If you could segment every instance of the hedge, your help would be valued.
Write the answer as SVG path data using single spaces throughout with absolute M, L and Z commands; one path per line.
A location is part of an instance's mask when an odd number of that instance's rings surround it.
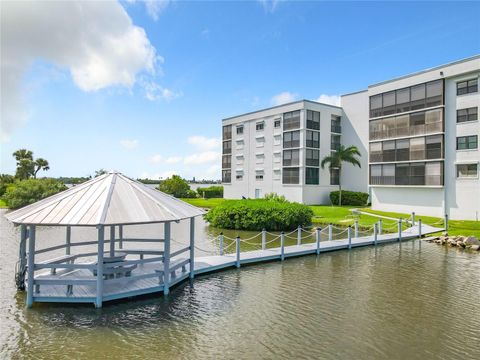
M 197 193 L 198 193 L 200 197 L 207 198 L 223 198 L 223 186 L 211 186 L 209 187 L 201 187 L 197 188 Z
M 342 193 L 342 205 L 365 206 L 366 206 L 369 197 L 368 193 L 343 190 Z M 330 193 L 330 200 L 333 205 L 338 205 L 339 201 L 339 191 L 334 191 Z
M 16 182 L 7 188 L 4 198 L 10 208 L 14 209 L 22 207 L 33 203 L 67 189 L 63 182 L 54 179 L 44 178 L 42 179 L 31 179 L 19 181 Z
M 241 230 L 261 231 L 264 228 L 270 231 L 292 230 L 298 227 L 298 225 L 306 226 L 310 225 L 313 212 L 309 207 L 303 204 L 259 199 L 253 199 L 249 200 L 229 200 L 212 209 L 205 215 L 205 219 L 213 226 L 219 228 Z

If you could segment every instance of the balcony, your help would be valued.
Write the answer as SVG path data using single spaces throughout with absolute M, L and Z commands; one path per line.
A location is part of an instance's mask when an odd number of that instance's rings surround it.
M 331 128 L 331 132 L 334 133 L 341 134 L 341 126 L 339 125 L 333 125 L 332 123 Z

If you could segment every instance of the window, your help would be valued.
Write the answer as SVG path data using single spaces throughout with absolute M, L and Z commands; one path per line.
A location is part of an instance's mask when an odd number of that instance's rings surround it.
M 400 115 L 395 118 L 395 132 L 397 137 L 406 136 L 410 135 L 409 134 L 409 115 Z
M 443 156 L 443 136 L 441 135 L 433 135 L 435 136 L 430 136 L 426 137 L 426 159 L 435 159 L 442 158 Z
M 231 181 L 231 170 L 222 170 L 222 182 L 225 183 L 230 183 Z
M 286 113 L 283 114 L 283 129 L 286 130 L 296 129 L 300 128 L 300 110 L 295 111 Z
M 478 120 L 478 107 L 471 107 L 473 108 L 469 108 L 457 110 L 457 123 L 459 123 L 469 121 L 474 121 Z
M 477 92 L 478 90 L 478 79 L 473 79 L 469 80 L 460 82 L 457 83 L 457 95 L 462 95 Z
M 229 155 L 223 155 L 222 158 L 222 168 L 231 168 L 231 156 Z
M 223 141 L 223 145 L 222 150 L 223 154 L 231 154 L 232 150 L 231 145 L 232 147 L 232 143 L 230 139 L 229 141 Z
M 283 153 L 283 166 L 298 166 L 299 164 L 300 150 L 296 149 L 297 150 L 284 150 Z
M 410 160 L 410 140 L 408 139 L 403 139 L 401 140 L 396 140 L 396 161 L 406 161 Z
M 411 87 L 411 101 L 410 106 L 412 111 L 413 110 L 420 109 L 425 107 L 425 84 L 422 84 Z
M 385 164 L 383 165 L 370 165 L 370 185 L 395 185 L 395 164 Z
M 228 126 L 223 126 L 223 140 L 230 140 L 232 137 L 232 126 L 230 125 L 226 125 Z
M 331 132 L 334 133 L 341 133 L 341 118 L 340 116 L 332 115 L 331 118 Z
M 478 136 L 476 135 L 472 135 L 474 136 L 469 136 L 457 137 L 457 150 L 476 149 L 477 149 L 478 145 Z
M 395 185 L 409 185 L 410 166 L 407 162 L 407 164 L 396 164 L 395 167 Z
M 387 115 L 394 114 L 395 112 L 395 108 L 396 100 L 395 91 L 390 91 L 392 92 L 384 93 L 383 96 L 383 115 Z
M 283 171 L 283 184 L 299 184 L 299 174 L 300 170 L 297 166 L 297 168 L 284 168 Z
M 281 120 L 275 120 L 274 123 L 274 128 L 280 128 L 281 126 Z
M 404 88 L 406 89 L 401 89 L 396 91 L 396 112 L 398 113 L 410 111 L 410 88 Z
M 457 167 L 457 178 L 477 178 L 478 176 L 478 164 L 458 164 Z
M 411 138 L 410 141 L 410 160 L 421 160 L 425 159 L 425 140 L 424 136 L 419 138 Z
M 319 166 L 319 150 L 307 149 L 306 150 L 306 165 L 309 166 Z
M 335 150 L 336 152 L 340 147 L 340 135 L 331 135 L 331 150 Z
M 256 154 L 256 164 L 263 164 L 264 162 L 265 157 L 264 154 Z
M 318 185 L 319 183 L 319 168 L 312 168 L 308 167 L 306 168 L 305 177 L 305 183 L 307 184 L 314 185 Z
M 424 185 L 425 183 L 425 163 L 414 163 L 410 164 L 410 177 L 409 184 L 412 185 Z
M 395 150 L 395 141 L 387 141 L 383 142 L 383 161 L 386 162 L 391 161 L 395 161 L 395 155 L 396 157 Z
M 263 174 L 256 174 L 256 180 L 258 181 L 262 181 L 263 179 Z
M 264 122 L 260 122 L 256 123 L 256 131 L 260 131 L 264 130 Z
M 330 185 L 339 185 L 339 169 L 337 168 L 330 168 Z
M 283 147 L 286 148 L 300 147 L 300 132 L 298 131 L 294 131 L 290 132 L 285 132 L 283 136 Z
M 436 110 L 431 110 L 426 112 L 425 115 L 425 133 L 443 132 L 443 119 L 442 115 L 443 113 L 442 109 L 434 109 Z
M 443 185 L 443 163 L 441 162 L 430 162 L 425 165 L 425 185 L 433 185 L 438 186 Z
M 238 135 L 242 135 L 244 131 L 244 128 L 242 124 L 241 126 L 237 126 L 236 129 L 236 134 Z
M 443 103 L 443 80 L 436 80 L 438 81 L 433 81 L 426 84 L 426 107 L 432 107 L 440 105 Z
M 410 128 L 410 135 L 420 135 L 425 133 L 425 112 L 420 112 L 416 113 L 410 114 L 410 122 L 409 120 Z
M 239 174 L 236 175 L 236 180 L 240 181 L 243 180 L 243 175 Z
M 265 138 L 263 137 L 258 137 L 260 138 L 256 138 L 256 146 L 257 148 L 261 147 L 264 147 L 265 143 Z
M 308 130 L 306 132 L 306 147 L 317 148 L 321 147 L 320 146 L 319 141 L 319 135 L 320 133 L 316 131 L 312 131 Z
M 370 143 L 369 146 L 369 150 L 370 162 L 382 162 L 383 158 L 382 153 L 382 142 L 376 142 L 374 143 Z
M 382 116 L 382 94 L 381 94 L 370 97 L 370 116 L 371 118 L 375 117 Z
M 320 112 L 315 111 L 307 110 L 307 119 L 306 126 L 308 129 L 319 130 L 320 128 Z

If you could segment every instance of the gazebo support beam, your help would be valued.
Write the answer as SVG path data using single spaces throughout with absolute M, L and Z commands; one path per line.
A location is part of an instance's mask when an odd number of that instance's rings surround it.
M 28 263 L 27 267 L 28 275 L 27 300 L 26 306 L 29 308 L 32 307 L 33 303 L 34 276 L 34 269 L 35 263 L 34 265 L 35 255 L 35 226 L 31 225 L 29 228 L 29 236 L 28 259 Z
M 119 249 L 123 249 L 123 225 L 119 225 L 118 229 L 119 233 Z
M 70 247 L 71 241 L 71 226 L 67 226 L 66 229 L 66 243 L 65 254 L 67 255 L 71 255 L 71 245 Z
M 170 262 L 170 242 L 171 230 L 171 226 L 170 222 L 165 222 L 164 225 L 164 295 L 168 295 L 169 293 L 169 286 L 170 272 L 169 268 Z
M 190 221 L 190 263 L 189 265 L 190 271 L 189 275 L 190 279 L 194 279 L 194 248 L 195 228 L 195 218 L 191 216 Z
M 27 230 L 26 225 L 21 224 L 20 228 L 20 232 L 19 257 L 19 266 L 18 271 L 16 275 L 16 281 L 17 289 L 21 290 L 25 290 L 25 274 L 27 266 L 26 244 L 27 238 Z
M 96 295 L 95 308 L 102 308 L 103 296 L 103 275 L 104 261 L 103 257 L 104 253 L 104 226 L 99 224 L 98 229 L 98 245 L 97 268 L 97 278 Z
M 115 226 L 113 225 L 111 226 L 110 227 L 110 256 L 114 257 L 113 256 L 115 251 Z

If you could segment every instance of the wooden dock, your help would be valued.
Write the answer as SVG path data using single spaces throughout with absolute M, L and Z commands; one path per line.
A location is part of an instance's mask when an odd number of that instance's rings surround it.
M 238 245 L 236 252 L 222 255 L 198 256 L 194 258 L 194 270 L 190 272 L 189 258 L 182 256 L 178 256 L 169 263 L 169 288 L 187 279 L 195 276 L 233 267 L 240 267 L 245 264 L 252 264 L 275 260 L 283 260 L 287 258 L 353 248 L 367 246 L 372 246 L 399 241 L 399 233 L 388 233 L 376 236 L 372 235 L 335 240 L 307 243 L 296 245 L 241 252 Z M 33 302 L 53 302 L 68 303 L 72 302 L 95 303 L 97 294 L 97 277 L 93 275 L 89 265 L 85 265 L 85 269 L 81 263 L 69 266 L 65 265 L 54 274 L 48 271 L 34 276 L 35 289 L 33 296 Z M 103 301 L 108 301 L 164 291 L 163 262 L 153 257 L 151 263 L 146 260 L 138 260 L 138 265 L 132 272 L 130 277 L 111 278 L 103 280 Z M 412 240 L 419 237 L 419 226 L 413 226 L 401 232 L 401 241 Z M 421 225 L 421 235 L 426 235 L 437 232 L 444 230 L 443 229 L 425 225 Z

